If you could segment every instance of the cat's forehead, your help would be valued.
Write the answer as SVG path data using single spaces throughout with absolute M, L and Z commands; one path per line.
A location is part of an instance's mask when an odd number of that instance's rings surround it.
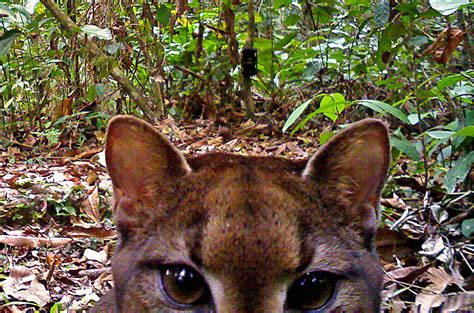
M 194 156 L 186 159 L 193 169 L 199 171 L 204 169 L 207 170 L 216 170 L 230 168 L 230 167 L 242 169 L 249 168 L 258 168 L 262 170 L 267 170 L 272 171 L 276 174 L 280 172 L 289 172 L 298 173 L 302 172 L 307 160 L 303 159 L 297 160 L 292 160 L 283 158 L 267 156 L 267 157 L 250 156 L 225 153 L 209 153 L 207 154 Z
M 227 271 L 221 264 L 228 264 L 227 270 L 235 273 L 240 266 L 243 273 L 248 273 L 251 268 L 258 269 L 264 266 L 272 269 L 279 274 L 292 272 L 309 262 L 312 253 L 305 244 L 304 233 L 309 230 L 305 226 L 315 226 L 311 220 L 317 219 L 320 209 L 312 198 L 312 188 L 308 188 L 308 194 L 304 191 L 307 184 L 300 175 L 302 167 L 300 163 L 274 158 L 255 159 L 230 155 L 218 155 L 218 156 L 203 158 L 191 163 L 194 172 L 191 176 L 193 181 L 188 194 L 189 202 L 195 205 L 198 200 L 204 216 L 197 227 L 199 235 L 187 239 L 189 247 L 193 247 L 191 254 L 203 263 L 204 267 L 212 271 Z M 189 212 L 189 207 L 185 200 L 180 209 L 184 212 Z M 279 277 L 268 272 L 268 277 Z M 311 217 L 304 213 L 311 210 Z M 194 193 L 200 193 L 198 198 Z
M 305 181 L 301 175 L 304 165 L 304 161 L 292 161 L 284 159 L 267 157 L 261 158 L 250 157 L 227 154 L 211 154 L 189 160 L 193 171 L 183 183 L 188 194 L 187 198 L 200 206 L 207 216 L 218 215 L 229 221 L 236 219 L 240 221 L 262 217 L 263 220 L 274 219 L 282 221 L 291 218 L 296 218 L 300 209 L 310 206 L 314 214 L 315 202 L 310 198 L 315 197 L 315 189 L 310 182 Z

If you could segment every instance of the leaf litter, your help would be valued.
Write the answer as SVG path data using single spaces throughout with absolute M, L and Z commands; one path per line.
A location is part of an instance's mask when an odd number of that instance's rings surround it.
M 74 153 L 55 147 L 56 156 L 32 155 L 15 147 L 0 148 L 0 297 L 0 312 L 24 312 L 32 309 L 46 312 L 53 310 L 81 311 L 90 308 L 113 283 L 110 268 L 110 261 L 116 242 L 116 233 L 110 212 L 112 191 L 111 183 L 106 170 L 102 142 Z M 435 188 L 425 191 L 421 176 L 411 175 L 403 170 L 412 161 L 401 159 L 399 169 L 389 177 L 381 202 L 384 226 L 379 231 L 376 243 L 385 273 L 383 297 L 383 309 L 388 312 L 428 312 L 435 308 L 441 311 L 473 309 L 474 296 L 472 228 L 473 224 L 472 191 L 445 193 Z M 281 135 L 275 125 L 250 121 L 231 127 L 224 123 L 196 120 L 191 124 L 177 125 L 171 117 L 160 122 L 158 127 L 186 155 L 202 154 L 212 151 L 225 151 L 239 154 L 296 158 L 307 158 L 317 150 L 318 136 L 311 130 L 293 137 Z

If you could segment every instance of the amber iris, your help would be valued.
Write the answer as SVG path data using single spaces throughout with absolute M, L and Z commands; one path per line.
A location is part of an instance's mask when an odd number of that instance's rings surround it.
M 186 266 L 173 266 L 165 268 L 161 272 L 161 283 L 166 296 L 178 304 L 183 305 L 196 305 L 205 301 L 208 295 L 208 288 L 201 275 L 191 268 Z
M 287 306 L 293 309 L 306 310 L 314 310 L 323 307 L 332 297 L 335 291 L 335 287 L 337 282 L 337 276 L 326 272 L 310 272 L 303 275 L 295 281 L 288 291 L 287 296 Z

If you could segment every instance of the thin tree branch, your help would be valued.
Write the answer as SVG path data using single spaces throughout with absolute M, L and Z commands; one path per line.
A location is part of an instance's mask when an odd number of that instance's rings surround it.
M 154 121 L 154 115 L 149 106 L 147 99 L 143 96 L 143 92 L 139 90 L 131 83 L 123 72 L 122 69 L 117 66 L 109 66 L 109 73 L 114 79 L 120 87 L 124 90 L 143 112 L 147 119 Z M 52 0 L 41 0 L 41 2 L 53 15 L 65 29 L 68 32 L 73 34 L 80 32 L 80 27 L 73 22 L 64 12 L 62 12 Z M 94 42 L 83 40 L 90 53 L 96 57 L 108 59 L 108 58 L 99 48 Z

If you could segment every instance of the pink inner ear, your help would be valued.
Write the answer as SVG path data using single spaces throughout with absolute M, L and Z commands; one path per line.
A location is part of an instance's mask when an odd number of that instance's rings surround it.
M 113 182 L 114 186 L 119 189 L 128 197 L 137 198 L 146 196 L 150 196 L 163 184 L 172 179 L 183 175 L 190 171 L 190 168 L 182 155 L 172 144 L 168 139 L 164 137 L 151 125 L 133 117 L 125 116 L 119 116 L 110 121 L 107 133 L 106 150 L 106 156 L 107 166 Z

